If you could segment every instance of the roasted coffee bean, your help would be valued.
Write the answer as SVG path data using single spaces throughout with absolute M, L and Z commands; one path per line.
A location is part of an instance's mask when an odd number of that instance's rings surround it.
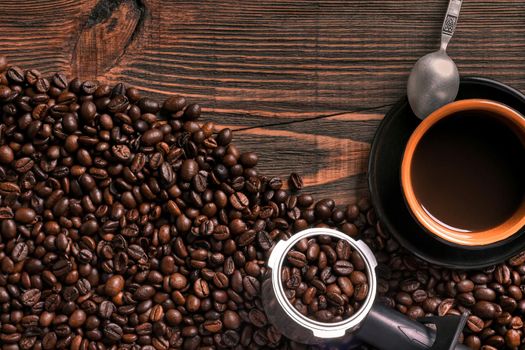
M 333 320 L 334 316 L 332 312 L 328 310 L 320 310 L 315 313 L 315 317 L 318 321 L 326 323 L 334 321 Z
M 34 209 L 25 207 L 23 207 L 16 210 L 15 213 L 14 220 L 22 224 L 27 224 L 31 223 L 35 220 L 36 216 L 36 213 Z
M 122 337 L 123 336 L 123 332 L 122 328 L 118 325 L 114 323 L 109 323 L 103 328 L 103 332 L 107 339 L 113 342 L 119 341 Z
M 238 333 L 232 330 L 228 330 L 222 334 L 222 341 L 226 347 L 234 347 L 239 344 L 240 340 L 240 337 Z
M 85 101 L 87 102 L 82 103 L 79 112 L 80 117 L 87 123 L 89 123 L 93 121 L 96 115 L 96 106 L 93 102 L 89 101 Z M 70 114 L 67 116 L 71 116 L 67 126 L 68 131 L 72 132 L 76 131 L 76 120 L 72 118 L 74 116 Z
M 0 163 L 4 164 L 8 164 L 12 162 L 15 158 L 14 157 L 14 153 L 12 149 L 12 148 L 7 145 L 4 145 L 0 146 Z
M 18 242 L 14 247 L 11 253 L 11 257 L 14 262 L 19 262 L 23 261 L 27 258 L 29 251 L 27 244 L 23 242 Z
M 175 113 L 182 110 L 186 105 L 186 100 L 184 97 L 180 96 L 173 96 L 164 101 L 162 108 L 166 111 L 168 112 Z
M 247 196 L 240 192 L 234 192 L 230 197 L 230 202 L 233 208 L 237 209 L 238 210 L 242 210 L 248 207 L 249 203 L 249 200 Z
M 124 145 L 116 145 L 111 148 L 111 150 L 114 156 L 120 161 L 127 162 L 131 157 L 131 152 L 128 146 Z
M 525 251 L 522 251 L 515 256 L 510 259 L 509 260 L 509 265 L 514 267 L 522 265 L 525 263 Z
M 68 81 L 66 76 L 64 74 L 60 73 L 55 73 L 57 74 L 54 74 L 51 80 L 53 84 L 54 85 L 58 88 L 62 90 L 66 89 L 68 85 Z
M 265 315 L 264 312 L 258 309 L 252 309 L 251 311 L 250 309 L 248 316 L 249 320 L 254 326 L 259 327 L 263 327 L 267 324 L 267 320 Z
M 203 323 L 203 328 L 207 331 L 211 333 L 217 333 L 221 331 L 222 329 L 222 322 L 219 320 L 208 320 Z
M 120 275 L 112 275 L 106 282 L 104 288 L 105 294 L 111 297 L 115 296 L 120 292 L 121 292 L 124 287 L 124 278 Z
M 260 284 L 259 280 L 252 276 L 247 276 L 243 278 L 243 287 L 247 294 L 252 297 L 256 296 L 259 293 L 260 289 Z
M 187 106 L 184 113 L 184 117 L 189 120 L 195 120 L 199 118 L 200 117 L 201 109 L 200 105 L 196 104 L 191 104 Z
M 319 257 L 320 252 L 320 248 L 319 244 L 315 243 L 313 243 L 309 245 L 307 249 L 306 256 L 309 261 L 314 261 L 318 259 Z
M 345 261 L 350 259 L 352 248 L 348 242 L 343 240 L 339 240 L 337 243 L 336 248 L 336 252 L 339 260 Z
M 518 331 L 513 329 L 509 329 L 505 334 L 505 343 L 508 348 L 514 348 L 518 347 L 521 343 L 521 333 Z
M 48 350 L 55 349 L 57 342 L 57 336 L 55 332 L 48 332 L 43 335 L 42 342 L 42 348 L 46 350 Z
M 511 283 L 511 278 L 510 276 L 511 272 L 508 266 L 504 265 L 498 265 L 495 270 L 494 273 L 495 280 L 499 283 L 503 285 L 507 285 Z
M 187 159 L 182 162 L 181 170 L 180 173 L 183 180 L 189 182 L 198 172 L 199 168 L 198 164 L 195 160 L 191 159 Z
M 204 171 L 199 171 L 197 175 L 193 178 L 193 186 L 195 190 L 199 193 L 204 193 L 207 188 L 208 185 L 207 180 L 208 173 Z
M 151 146 L 155 145 L 161 141 L 163 141 L 162 140 L 164 136 L 161 130 L 156 128 L 154 128 L 145 132 L 142 137 L 142 142 L 147 146 Z
M 80 328 L 86 321 L 87 316 L 85 312 L 86 311 L 84 311 L 80 309 L 76 309 L 70 316 L 68 322 L 69 326 L 73 328 Z
M 460 304 L 466 307 L 471 307 L 477 302 L 472 294 L 473 293 L 461 293 L 457 295 L 456 294 L 456 298 Z
M 22 294 L 21 299 L 22 304 L 26 306 L 32 306 L 34 305 L 40 300 L 41 296 L 41 291 L 38 289 L 30 289 Z
M 288 182 L 291 189 L 295 191 L 301 190 L 303 188 L 304 184 L 302 177 L 299 174 L 295 173 L 291 173 Z
M 65 259 L 60 259 L 52 266 L 52 270 L 53 274 L 57 277 L 63 277 L 68 274 L 71 270 L 72 266 L 71 262 Z
M 486 301 L 480 301 L 475 304 L 474 305 L 472 309 L 473 314 L 483 319 L 490 319 L 496 316 L 497 312 L 497 309 L 494 303 Z
M 241 154 L 239 160 L 242 165 L 246 167 L 253 167 L 257 165 L 258 161 L 258 157 L 256 153 L 252 152 L 246 152 Z M 277 187 L 281 188 L 279 187 L 282 185 L 282 181 L 278 178 L 279 184 L 278 184 L 273 185 L 275 186 L 274 190 L 278 189 Z
M 229 280 L 227 276 L 224 273 L 220 272 L 216 272 L 213 278 L 213 282 L 216 287 L 220 289 L 222 289 L 227 288 L 229 284 Z
M 237 312 L 229 310 L 226 310 L 223 316 L 223 322 L 224 326 L 228 329 L 237 329 L 239 328 L 241 324 L 241 320 Z
M 470 280 L 464 280 L 457 283 L 456 286 L 457 291 L 461 293 L 471 292 L 473 291 L 475 286 L 473 282 Z
M 162 306 L 157 304 L 151 309 L 150 317 L 149 318 L 151 322 L 158 322 L 163 319 L 164 315 L 164 311 Z
M 326 295 L 327 300 L 335 305 L 339 306 L 343 306 L 345 303 L 345 301 L 341 294 L 334 292 L 328 292 Z
M 450 310 L 454 307 L 455 303 L 454 299 L 449 298 L 442 301 L 437 308 L 437 314 L 440 316 L 444 316 L 448 314 Z
M 114 312 L 116 311 L 116 307 L 112 302 L 105 300 L 100 304 L 99 309 L 99 314 L 102 318 L 107 319 L 109 319 Z
M 121 95 L 117 95 L 111 99 L 107 106 L 108 111 L 109 111 L 113 113 L 117 113 L 126 111 L 129 106 L 129 102 L 126 96 Z
M 332 273 L 332 269 L 331 267 L 327 267 L 323 269 L 322 268 L 320 275 L 320 280 L 326 284 L 331 284 L 335 282 L 336 278 L 336 276 Z
M 348 276 L 353 272 L 354 268 L 354 267 L 351 262 L 350 262 L 346 260 L 339 260 L 337 261 L 336 261 L 332 268 L 334 272 L 338 275 L 343 276 Z
M 417 290 L 415 290 L 412 294 L 412 299 L 413 299 L 415 303 L 422 303 L 428 298 L 428 294 L 425 290 L 419 289 Z
M 467 327 L 474 333 L 478 333 L 482 331 L 484 327 L 484 321 L 480 318 L 474 315 L 470 315 L 468 318 L 467 323 Z
M 7 75 L 6 73 L 7 78 L 13 82 L 14 83 L 20 84 L 24 82 L 24 72 L 20 67 L 16 66 L 12 66 L 7 69 Z
M 200 278 L 194 282 L 193 287 L 196 296 L 200 298 L 205 298 L 209 296 L 210 292 L 210 290 L 208 284 L 204 279 Z
M 154 296 L 156 292 L 154 287 L 149 285 L 142 285 L 137 289 L 133 295 L 134 299 L 138 301 L 144 301 L 150 299 Z
M 496 292 L 493 290 L 482 286 L 482 287 L 479 288 L 474 290 L 473 293 L 476 300 L 493 301 L 496 299 Z
M 75 301 L 78 299 L 79 295 L 79 291 L 75 288 L 77 287 L 69 286 L 65 288 L 62 294 L 65 301 Z
M 365 300 L 368 294 L 369 288 L 369 287 L 368 283 L 362 283 L 355 286 L 354 297 L 356 301 L 361 302 Z
M 406 313 L 407 316 L 412 319 L 416 320 L 424 316 L 424 311 L 421 307 L 417 306 L 414 305 L 414 306 L 409 307 Z
M 306 264 L 306 258 L 304 254 L 298 251 L 293 251 L 292 249 L 287 255 L 287 261 L 292 265 L 296 267 L 303 268 Z
M 78 280 L 76 285 L 77 289 L 81 295 L 85 295 L 89 293 L 91 289 L 91 285 L 89 281 L 90 280 L 84 279 L 86 278 L 82 278 Z

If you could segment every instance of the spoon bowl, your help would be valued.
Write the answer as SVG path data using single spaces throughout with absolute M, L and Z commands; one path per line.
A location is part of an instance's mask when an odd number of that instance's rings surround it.
M 447 104 L 454 101 L 459 90 L 460 77 L 457 67 L 453 61 L 444 50 L 439 50 L 421 57 L 414 66 L 410 74 L 407 87 L 407 92 L 410 104 L 414 112 L 419 118 L 423 119 L 434 111 Z

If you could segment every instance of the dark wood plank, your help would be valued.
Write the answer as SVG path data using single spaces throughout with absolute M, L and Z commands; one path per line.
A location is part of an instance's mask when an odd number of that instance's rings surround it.
M 111 83 L 124 81 L 159 99 L 171 94 L 183 94 L 204 106 L 205 118 L 243 131 L 236 132 L 236 140 L 243 149 L 257 150 L 261 155 L 260 171 L 273 175 L 284 175 L 292 171 L 304 174 L 310 190 L 320 196 L 335 196 L 341 203 L 366 190 L 366 160 L 370 142 L 382 115 L 404 92 L 406 79 L 410 68 L 418 57 L 436 48 L 442 19 L 448 0 L 399 1 L 381 0 L 286 0 L 202 1 L 120 0 L 26 0 L 3 0 L 0 9 L 0 53 L 7 55 L 12 62 L 48 73 L 58 71 Z M 450 46 L 450 54 L 457 62 L 463 75 L 486 75 L 525 90 L 525 2 L 517 0 L 465 1 L 456 35 Z M 307 121 L 301 120 L 333 114 L 337 117 Z M 351 113 L 373 107 L 377 109 Z

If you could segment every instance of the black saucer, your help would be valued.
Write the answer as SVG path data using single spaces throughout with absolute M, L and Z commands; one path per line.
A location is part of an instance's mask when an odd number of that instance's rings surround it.
M 465 247 L 447 242 L 428 232 L 417 223 L 412 216 L 403 198 L 400 182 L 400 167 L 404 150 L 410 136 L 419 123 L 419 119 L 413 114 L 406 97 L 400 101 L 386 114 L 375 135 L 369 158 L 369 185 L 371 194 L 377 213 L 385 227 L 404 247 L 421 258 L 435 264 L 455 268 L 478 268 L 498 263 L 513 256 L 525 248 L 525 227 L 507 240 L 490 245 L 479 247 Z M 525 95 L 518 91 L 504 84 L 490 79 L 475 77 L 461 79 L 460 89 L 457 100 L 473 98 L 480 98 L 494 100 L 505 104 L 525 115 Z

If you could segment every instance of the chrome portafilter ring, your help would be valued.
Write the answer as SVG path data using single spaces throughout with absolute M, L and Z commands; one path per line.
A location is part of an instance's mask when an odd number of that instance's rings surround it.
M 274 248 L 268 260 L 268 266 L 271 270 L 270 278 L 264 281 L 262 295 L 263 303 L 266 313 L 271 323 L 285 336 L 298 342 L 306 344 L 317 344 L 325 342 L 330 339 L 342 338 L 358 329 L 371 309 L 376 297 L 377 281 L 375 270 L 377 262 L 371 250 L 364 242 L 356 240 L 343 233 L 333 229 L 323 228 L 311 228 L 295 234 L 287 240 L 278 242 Z M 330 236 L 348 242 L 354 250 L 360 254 L 366 266 L 366 270 L 369 286 L 369 291 L 361 307 L 350 317 L 342 321 L 334 323 L 324 323 L 308 318 L 297 311 L 287 299 L 281 280 L 281 272 L 288 252 L 298 242 L 303 239 L 320 235 Z

